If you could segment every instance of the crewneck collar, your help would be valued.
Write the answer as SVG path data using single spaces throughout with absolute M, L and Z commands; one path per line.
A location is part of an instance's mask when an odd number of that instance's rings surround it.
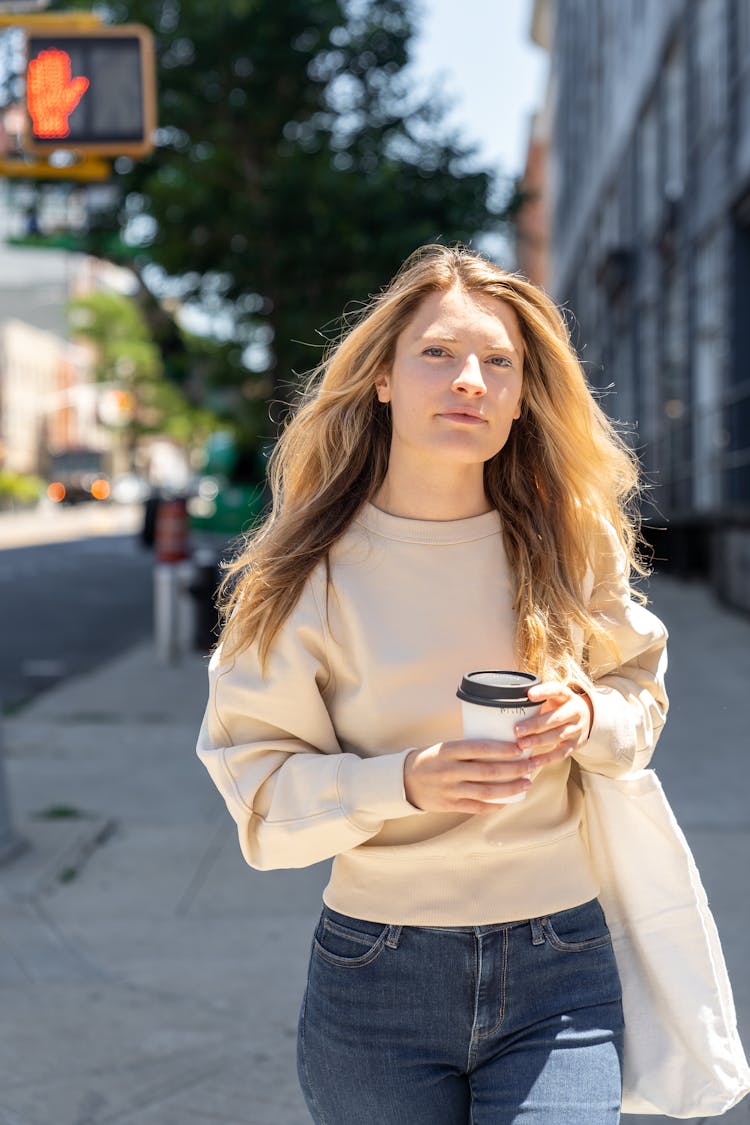
M 501 528 L 501 519 L 497 510 L 464 519 L 447 521 L 410 519 L 391 515 L 377 508 L 371 502 L 366 502 L 356 515 L 356 522 L 375 533 L 389 539 L 437 545 L 454 544 L 484 539 L 497 534 Z

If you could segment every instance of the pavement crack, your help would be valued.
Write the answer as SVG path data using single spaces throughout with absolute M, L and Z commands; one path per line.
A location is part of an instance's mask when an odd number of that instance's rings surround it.
M 116 1125 L 134 1112 L 149 1108 L 169 1100 L 173 1096 L 198 1087 L 206 1081 L 215 1079 L 217 1075 L 247 1057 L 245 1050 L 241 1051 L 236 1050 L 219 1054 L 199 1068 L 192 1064 L 183 1073 L 175 1074 L 147 1085 L 130 1100 L 128 1104 L 108 1115 L 98 1119 L 97 1125 Z
M 183 917 L 188 914 L 191 906 L 201 888 L 204 884 L 226 841 L 227 835 L 226 817 L 222 814 L 217 820 L 217 826 L 211 839 L 199 860 L 195 871 L 177 904 L 175 912 L 178 917 Z
M 103 969 L 80 944 L 74 941 L 58 926 L 40 900 L 34 902 L 34 909 L 40 923 L 45 926 L 52 939 L 75 961 L 91 976 L 92 983 L 99 981 L 103 983 L 111 983 L 114 979 L 112 974 Z

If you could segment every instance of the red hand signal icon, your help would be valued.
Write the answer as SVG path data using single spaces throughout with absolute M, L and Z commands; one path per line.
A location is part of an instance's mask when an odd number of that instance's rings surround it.
M 69 118 L 90 85 L 88 78 L 82 76 L 71 78 L 72 66 L 70 56 L 64 51 L 57 48 L 41 50 L 37 57 L 29 62 L 27 78 L 27 103 L 35 137 L 52 139 L 67 137 L 70 131 Z

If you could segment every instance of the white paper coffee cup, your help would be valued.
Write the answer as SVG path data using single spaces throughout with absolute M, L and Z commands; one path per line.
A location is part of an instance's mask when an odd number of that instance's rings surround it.
M 503 670 L 483 670 L 466 673 L 456 694 L 461 701 L 464 738 L 490 739 L 509 742 L 516 742 L 515 723 L 538 712 L 541 704 L 529 701 L 527 693 L 529 688 L 541 681 L 531 673 Z M 523 801 L 527 794 L 523 792 L 506 798 L 495 798 L 491 803 L 505 804 Z

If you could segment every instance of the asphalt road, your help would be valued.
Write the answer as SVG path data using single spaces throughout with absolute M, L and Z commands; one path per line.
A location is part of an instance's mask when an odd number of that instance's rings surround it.
M 90 670 L 148 636 L 152 628 L 152 557 L 134 534 L 91 535 L 82 538 L 16 547 L 0 551 L 0 710 L 10 712 L 62 679 Z

